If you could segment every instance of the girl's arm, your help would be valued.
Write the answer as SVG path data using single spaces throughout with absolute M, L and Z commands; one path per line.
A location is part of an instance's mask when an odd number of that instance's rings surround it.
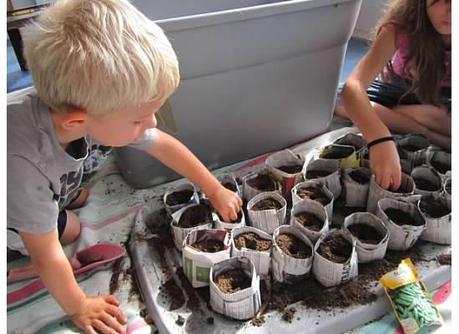
M 376 113 L 372 107 L 366 91 L 370 84 L 383 69 L 396 51 L 396 32 L 394 26 L 388 25 L 382 28 L 373 44 L 366 54 L 354 69 L 345 83 L 341 96 L 343 105 L 346 112 L 362 133 L 365 139 L 369 142 L 373 140 L 391 135 L 389 130 Z M 401 170 L 399 159 L 395 144 L 391 141 L 387 141 L 382 143 L 375 145 L 370 148 L 370 165 L 372 170 L 376 177 L 376 181 L 384 188 L 389 188 L 396 189 L 400 186 Z
M 222 218 L 226 221 L 237 219 L 237 215 L 240 210 L 242 203 L 241 199 L 233 192 L 223 187 L 220 183 L 199 160 L 193 153 L 178 140 L 162 131 L 158 130 L 158 138 L 149 153 L 164 164 L 181 175 L 187 178 L 199 187 L 207 196 Z

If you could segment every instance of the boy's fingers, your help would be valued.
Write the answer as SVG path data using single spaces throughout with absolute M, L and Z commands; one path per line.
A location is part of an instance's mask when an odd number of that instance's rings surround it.
M 116 297 L 112 295 L 106 295 L 108 296 L 104 296 L 104 300 L 109 303 L 113 305 L 119 306 L 120 304 L 120 303 Z
M 94 327 L 99 331 L 104 334 L 112 334 L 113 332 L 113 330 L 105 324 L 105 323 L 98 319 L 94 319 L 96 320 L 93 320 L 93 327 Z
M 107 311 L 111 316 L 116 317 L 116 318 L 120 323 L 124 324 L 127 322 L 127 318 L 124 315 L 121 309 L 115 306 L 111 305 L 110 305 L 107 310 Z
M 125 331 L 123 327 L 118 321 L 117 319 L 106 313 L 104 313 L 101 317 L 104 323 L 108 326 L 113 329 L 118 333 L 125 333 Z
M 86 334 L 97 334 L 95 330 L 94 330 L 92 326 L 88 325 L 86 326 L 85 326 L 84 330 Z

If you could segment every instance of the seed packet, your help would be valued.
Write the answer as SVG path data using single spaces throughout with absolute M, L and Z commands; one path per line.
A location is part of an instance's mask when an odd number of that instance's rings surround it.
M 380 281 L 390 301 L 396 316 L 402 327 L 405 334 L 412 334 L 416 333 L 424 327 L 434 325 L 442 325 L 442 319 L 437 307 L 433 303 L 431 295 L 419 277 L 415 267 L 409 258 L 401 261 L 397 269 L 386 274 L 381 277 Z

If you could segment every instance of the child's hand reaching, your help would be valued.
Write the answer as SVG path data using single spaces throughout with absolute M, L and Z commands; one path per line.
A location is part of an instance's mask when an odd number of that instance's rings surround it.
M 376 178 L 376 181 L 382 188 L 387 189 L 396 190 L 400 187 L 401 181 L 401 169 L 399 157 L 395 144 L 389 141 L 375 145 L 370 148 L 370 166 L 372 171 Z
M 126 332 L 123 326 L 127 321 L 127 320 L 120 309 L 118 300 L 112 295 L 105 295 L 107 296 L 87 297 L 75 314 L 71 315 L 70 317 L 73 322 L 87 334 L 95 334 L 100 332 L 105 334 L 120 333 L 124 334 Z
M 236 220 L 239 212 L 241 210 L 242 202 L 241 198 L 234 192 L 220 185 L 211 195 L 208 195 L 209 200 L 213 206 L 218 212 L 221 217 L 224 221 Z

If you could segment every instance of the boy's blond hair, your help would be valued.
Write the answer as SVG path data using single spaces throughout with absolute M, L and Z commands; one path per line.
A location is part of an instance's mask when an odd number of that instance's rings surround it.
M 126 0 L 60 0 L 44 11 L 40 18 L 33 24 L 27 27 L 24 32 L 24 54 L 38 94 L 54 111 L 64 111 L 75 108 L 84 110 L 94 115 L 100 115 L 119 109 L 139 106 L 147 102 L 167 97 L 177 88 L 180 76 L 176 54 L 161 28 L 147 18 Z

